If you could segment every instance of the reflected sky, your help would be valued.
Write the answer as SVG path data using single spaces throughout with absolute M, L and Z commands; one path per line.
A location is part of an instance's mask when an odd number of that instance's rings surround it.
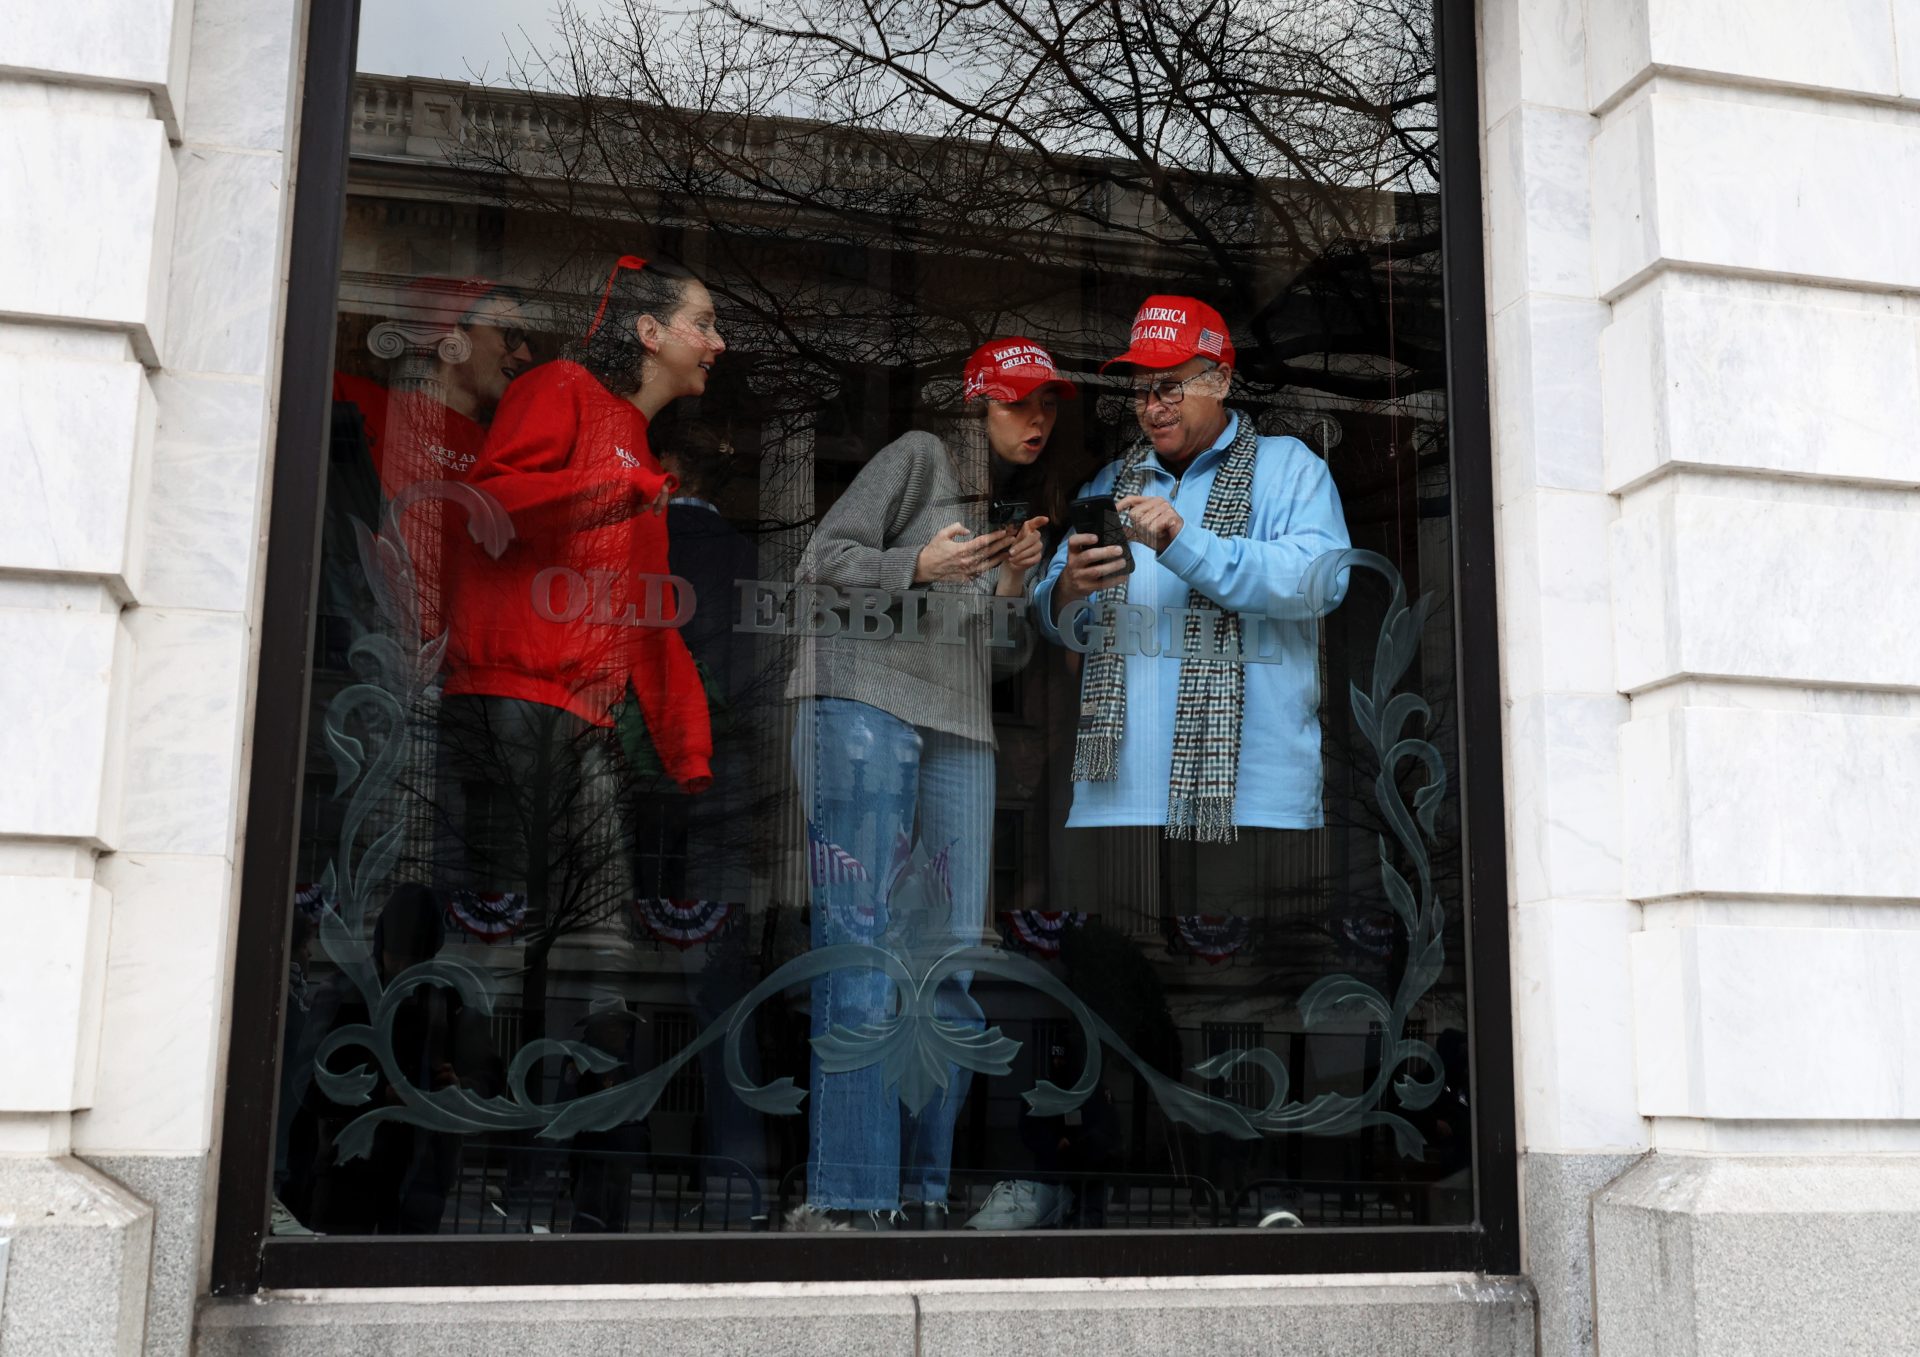
M 549 0 L 365 0 L 360 21 L 358 68 L 364 72 L 398 76 L 420 76 L 497 85 L 515 83 L 507 78 L 517 61 L 533 50 L 552 47 L 558 5 Z M 621 0 L 575 0 L 574 8 L 593 20 L 622 8 Z

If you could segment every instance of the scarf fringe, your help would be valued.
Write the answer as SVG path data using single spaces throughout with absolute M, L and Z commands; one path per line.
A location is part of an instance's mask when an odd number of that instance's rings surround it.
M 1112 736 L 1083 734 L 1076 742 L 1072 774 L 1072 781 L 1102 782 L 1116 780 L 1117 774 L 1118 740 Z
M 1237 826 L 1232 818 L 1233 804 L 1231 799 L 1216 797 L 1182 798 L 1170 796 L 1165 833 L 1167 838 L 1205 843 L 1232 843 L 1237 841 Z

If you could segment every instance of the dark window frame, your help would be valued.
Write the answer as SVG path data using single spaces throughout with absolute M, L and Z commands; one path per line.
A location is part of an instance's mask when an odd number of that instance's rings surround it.
M 1460 792 L 1474 1101 L 1475 1219 L 1470 1225 L 1292 1230 L 1093 1231 L 971 1238 L 958 1232 L 561 1237 L 271 1238 L 267 1232 L 285 976 L 300 811 L 338 277 L 341 255 L 359 4 L 313 4 L 307 30 L 287 309 L 246 822 L 211 1275 L 213 1295 L 248 1295 L 264 1289 L 1157 1275 L 1241 1275 L 1413 1271 L 1519 1272 L 1520 1260 L 1492 478 L 1474 5 L 1468 0 L 1434 0 L 1439 89 L 1444 305 L 1448 346 L 1448 416 L 1452 451 Z

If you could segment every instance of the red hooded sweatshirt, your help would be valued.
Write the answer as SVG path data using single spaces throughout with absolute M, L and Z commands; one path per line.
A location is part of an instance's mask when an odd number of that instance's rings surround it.
M 611 710 L 632 682 L 651 738 L 666 770 L 684 790 L 697 793 L 710 784 L 711 733 L 704 687 L 680 633 L 672 627 L 633 625 L 633 618 L 673 616 L 679 606 L 670 588 L 657 586 L 653 598 L 637 575 L 668 575 L 666 519 L 655 507 L 674 483 L 649 449 L 646 417 L 574 362 L 555 361 L 533 369 L 510 384 L 467 482 L 493 497 L 511 518 L 515 537 L 497 561 L 466 541 L 450 554 L 448 588 L 449 642 L 445 693 L 502 696 L 561 708 L 599 726 L 612 725 Z

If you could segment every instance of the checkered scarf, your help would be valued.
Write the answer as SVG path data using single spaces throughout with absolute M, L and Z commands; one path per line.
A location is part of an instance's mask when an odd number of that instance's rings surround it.
M 1166 827 L 1167 837 L 1231 843 L 1237 836 L 1233 817 L 1244 705 L 1243 664 L 1218 655 L 1237 656 L 1241 650 L 1241 624 L 1237 613 L 1222 609 L 1196 589 L 1190 589 L 1186 606 Z M 1106 648 L 1087 657 L 1082 683 L 1080 715 L 1073 770 L 1075 781 L 1107 781 L 1115 779 L 1127 705 L 1125 656 Z M 1258 436 L 1251 418 L 1240 413 L 1237 432 L 1211 484 L 1202 527 L 1221 536 L 1245 536 L 1250 521 L 1252 484 Z M 1112 490 L 1116 499 L 1139 493 L 1149 444 L 1143 440 L 1126 454 Z M 1127 601 L 1128 577 L 1094 594 L 1094 621 L 1111 629 L 1119 606 Z M 1210 615 L 1212 643 L 1207 655 L 1202 655 L 1202 615 Z

